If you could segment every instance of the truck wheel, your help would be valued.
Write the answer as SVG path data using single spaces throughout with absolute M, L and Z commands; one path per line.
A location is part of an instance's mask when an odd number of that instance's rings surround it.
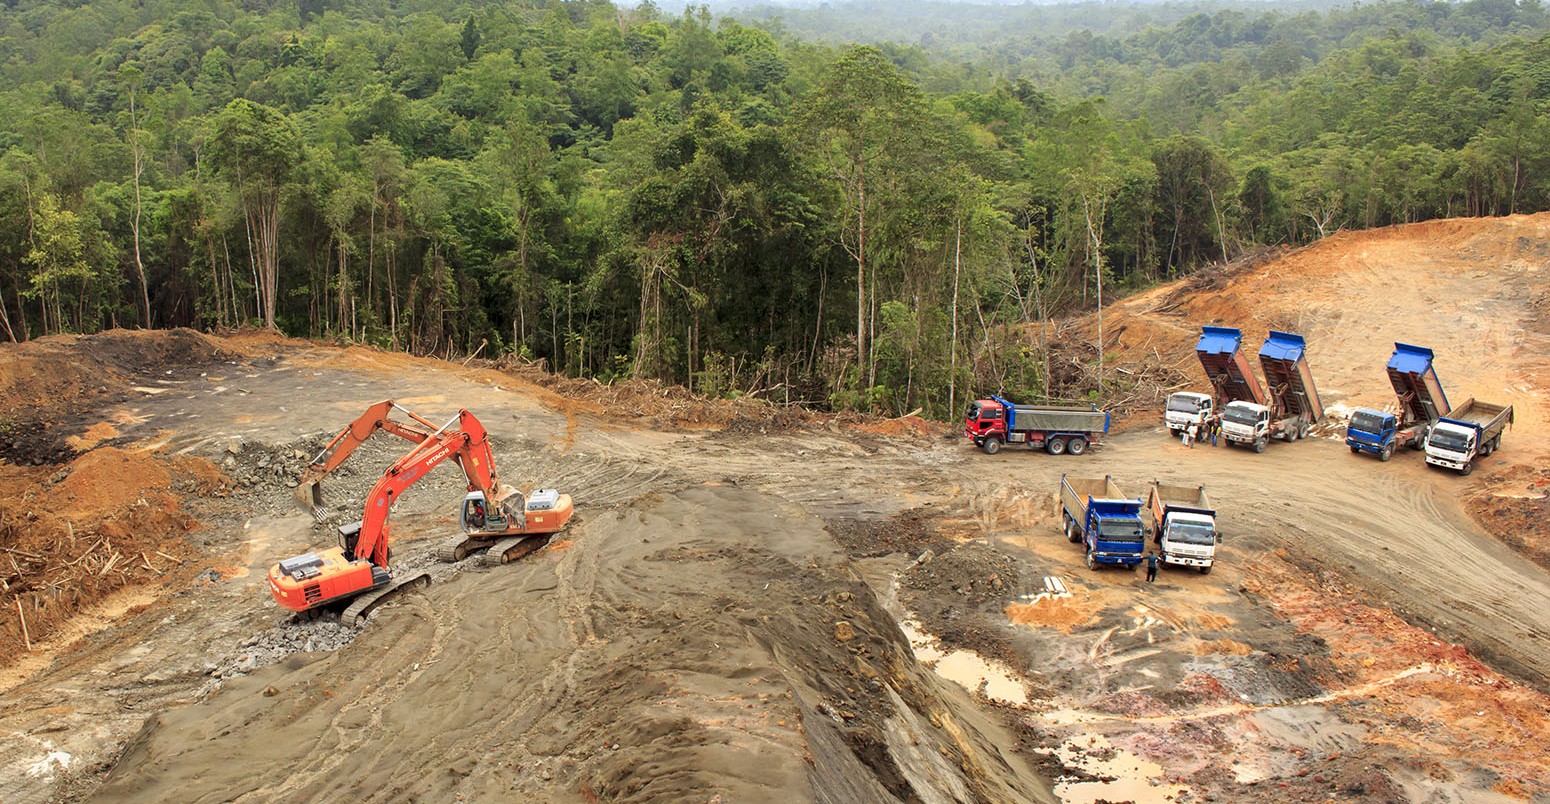
M 1206 575 L 1210 574 L 1212 568 L 1210 565 L 1206 565 L 1199 568 L 1200 575 Z
M 1459 471 L 1461 476 L 1467 476 L 1471 474 L 1473 470 L 1473 463 L 1472 462 L 1465 463 Z
M 1394 445 L 1392 443 L 1383 445 L 1379 453 L 1378 457 L 1381 462 L 1386 462 L 1391 459 L 1394 449 Z
M 1046 444 L 1046 449 L 1050 455 L 1060 455 L 1066 452 L 1067 446 L 1065 439 L 1059 438 L 1049 440 Z
M 1492 440 L 1492 452 L 1499 450 L 1500 446 L 1501 434 L 1497 434 Z
M 993 455 L 998 453 L 1001 448 L 1001 441 L 997 438 L 985 438 L 981 448 L 986 454 Z
M 1080 540 L 1075 523 L 1068 515 L 1064 515 L 1064 527 L 1066 536 L 1071 543 L 1076 543 Z
M 1095 572 L 1098 568 L 1098 564 L 1094 552 L 1091 550 L 1087 550 L 1085 561 L 1088 569 Z
M 1255 453 L 1263 453 L 1266 449 L 1268 438 L 1264 437 L 1261 437 L 1254 442 L 1253 446 Z
M 1084 453 L 1088 445 L 1088 441 L 1084 438 L 1080 437 L 1074 437 L 1069 442 L 1067 446 L 1067 451 L 1072 455 L 1080 455 Z
M 1353 454 L 1359 454 L 1361 451 L 1360 447 L 1351 444 L 1350 449 Z
M 1308 437 L 1311 430 L 1311 424 L 1304 423 L 1299 429 L 1299 437 L 1304 439 Z

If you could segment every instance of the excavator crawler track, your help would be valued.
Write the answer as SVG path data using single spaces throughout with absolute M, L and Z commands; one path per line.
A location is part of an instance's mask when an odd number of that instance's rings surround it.
M 437 557 L 444 562 L 453 563 L 461 561 L 468 557 L 471 553 L 483 546 L 478 540 L 461 535 L 444 541 L 437 549 Z
M 429 573 L 421 573 L 402 580 L 396 580 L 356 597 L 340 615 L 340 624 L 358 626 L 364 624 L 368 616 L 380 605 L 394 598 L 398 593 L 427 586 L 431 581 Z
M 549 541 L 553 534 L 539 534 L 535 535 L 524 535 L 502 539 L 496 542 L 481 557 L 481 563 L 486 566 L 498 566 L 516 561 L 544 547 Z

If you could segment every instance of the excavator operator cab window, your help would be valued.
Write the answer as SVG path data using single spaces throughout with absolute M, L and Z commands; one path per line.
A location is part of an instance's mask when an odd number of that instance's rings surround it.
M 468 529 L 474 531 L 483 530 L 487 522 L 487 513 L 483 501 L 479 499 L 467 499 L 465 503 L 464 521 Z

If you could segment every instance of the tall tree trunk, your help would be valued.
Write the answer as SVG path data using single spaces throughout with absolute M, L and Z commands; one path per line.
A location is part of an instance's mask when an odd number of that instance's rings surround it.
M 948 412 L 951 416 L 956 410 L 956 363 L 958 336 L 958 312 L 961 269 L 961 217 L 955 221 L 955 247 L 953 291 L 951 315 L 949 406 Z
M 131 90 L 130 95 L 131 127 L 130 136 L 132 152 L 132 168 L 135 202 L 131 224 L 133 241 L 133 254 L 141 291 L 142 313 L 142 325 L 148 329 L 153 326 L 148 298 L 148 289 L 141 251 L 141 222 L 142 212 L 141 179 L 144 168 L 144 162 L 141 152 L 138 134 L 135 91 Z

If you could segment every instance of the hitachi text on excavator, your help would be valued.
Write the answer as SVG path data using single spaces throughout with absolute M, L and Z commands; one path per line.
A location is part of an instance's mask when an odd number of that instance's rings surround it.
M 403 492 L 450 456 L 461 468 L 469 481 L 460 516 L 461 533 L 449 539 L 437 552 L 442 561 L 460 561 L 479 549 L 486 564 L 504 564 L 537 550 L 567 524 L 575 510 L 570 496 L 545 488 L 528 495 L 498 481 L 487 431 L 467 409 L 440 426 L 388 400 L 375 404 L 333 438 L 304 471 L 295 492 L 296 502 L 320 522 L 327 520 L 320 481 L 345 462 L 352 452 L 376 432 L 383 431 L 415 443 L 409 452 L 388 467 L 369 493 L 361 519 L 338 529 L 341 545 L 285 559 L 269 569 L 269 586 L 278 605 L 309 617 L 344 604 L 340 622 L 356 622 L 399 590 L 429 584 L 429 573 L 411 573 L 398 577 L 390 572 L 389 514 Z M 408 417 L 409 422 L 389 418 L 394 411 Z

